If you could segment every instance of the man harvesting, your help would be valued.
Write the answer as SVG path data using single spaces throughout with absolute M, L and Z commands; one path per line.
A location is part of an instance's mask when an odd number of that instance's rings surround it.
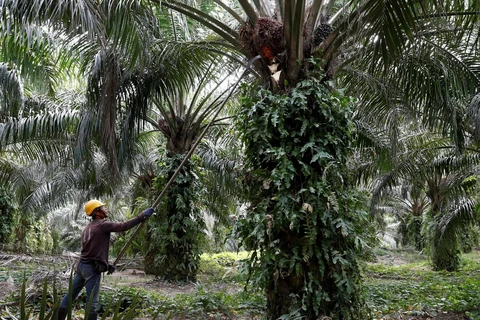
M 111 232 L 118 232 L 127 231 L 145 220 L 154 213 L 154 208 L 148 208 L 136 217 L 124 222 L 111 222 L 106 220 L 109 215 L 104 203 L 97 200 L 89 200 L 84 207 L 87 216 L 92 217 L 92 221 L 84 228 L 82 235 L 82 248 L 80 258 L 72 284 L 72 301 L 78 296 L 83 288 L 86 288 L 88 303 L 91 299 L 91 305 L 88 319 L 91 320 L 97 319 L 97 308 L 101 277 L 101 273 L 107 271 L 111 273 L 115 271 L 115 266 L 108 263 L 108 257 Z M 58 320 L 64 320 L 67 316 L 69 300 L 69 292 L 62 299 L 58 312 Z

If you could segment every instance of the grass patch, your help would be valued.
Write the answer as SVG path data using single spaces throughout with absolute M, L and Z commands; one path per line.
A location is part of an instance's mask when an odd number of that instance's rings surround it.
M 220 281 L 241 282 L 245 281 L 245 277 L 239 273 L 240 262 L 249 258 L 250 254 L 245 251 L 237 253 L 231 252 L 226 252 L 214 254 L 201 254 L 200 271 L 198 277 L 199 281 L 210 283 L 213 282 Z
M 440 312 L 465 312 L 469 314 L 471 319 L 480 319 L 480 260 L 477 253 L 463 256 L 461 270 L 457 272 L 434 272 L 424 256 L 422 260 L 417 257 L 410 262 L 402 265 L 367 264 L 363 265 L 364 275 L 364 292 L 368 306 L 375 318 L 382 318 L 400 311 L 408 311 L 418 315 L 422 313 L 434 315 Z

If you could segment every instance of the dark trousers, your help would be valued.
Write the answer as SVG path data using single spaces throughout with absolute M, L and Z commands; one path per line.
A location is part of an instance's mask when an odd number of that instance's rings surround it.
M 87 295 L 87 306 L 91 298 L 93 299 L 90 311 L 90 313 L 96 313 L 98 305 L 100 284 L 101 278 L 101 273 L 94 270 L 94 264 L 87 264 L 80 261 L 78 264 L 74 278 L 72 284 L 72 299 L 75 300 L 80 293 L 83 288 L 85 287 Z M 69 294 L 67 293 L 63 298 L 60 304 L 60 309 L 68 309 L 68 302 Z

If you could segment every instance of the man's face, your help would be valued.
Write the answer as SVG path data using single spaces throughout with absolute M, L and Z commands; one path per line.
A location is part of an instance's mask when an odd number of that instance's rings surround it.
M 103 214 L 103 218 L 108 218 L 109 215 L 108 211 L 105 206 L 103 206 L 99 208 L 99 211 Z

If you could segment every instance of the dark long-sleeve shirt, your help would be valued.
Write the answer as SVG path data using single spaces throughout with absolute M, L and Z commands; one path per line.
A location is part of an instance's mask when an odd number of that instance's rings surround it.
M 90 263 L 94 261 L 98 261 L 104 263 L 107 267 L 109 263 L 108 260 L 110 241 L 110 234 L 113 232 L 119 232 L 126 231 L 130 229 L 144 221 L 145 217 L 142 213 L 136 217 L 124 222 L 111 222 L 104 219 L 94 219 L 84 228 L 82 235 L 82 247 L 80 260 L 85 263 Z

